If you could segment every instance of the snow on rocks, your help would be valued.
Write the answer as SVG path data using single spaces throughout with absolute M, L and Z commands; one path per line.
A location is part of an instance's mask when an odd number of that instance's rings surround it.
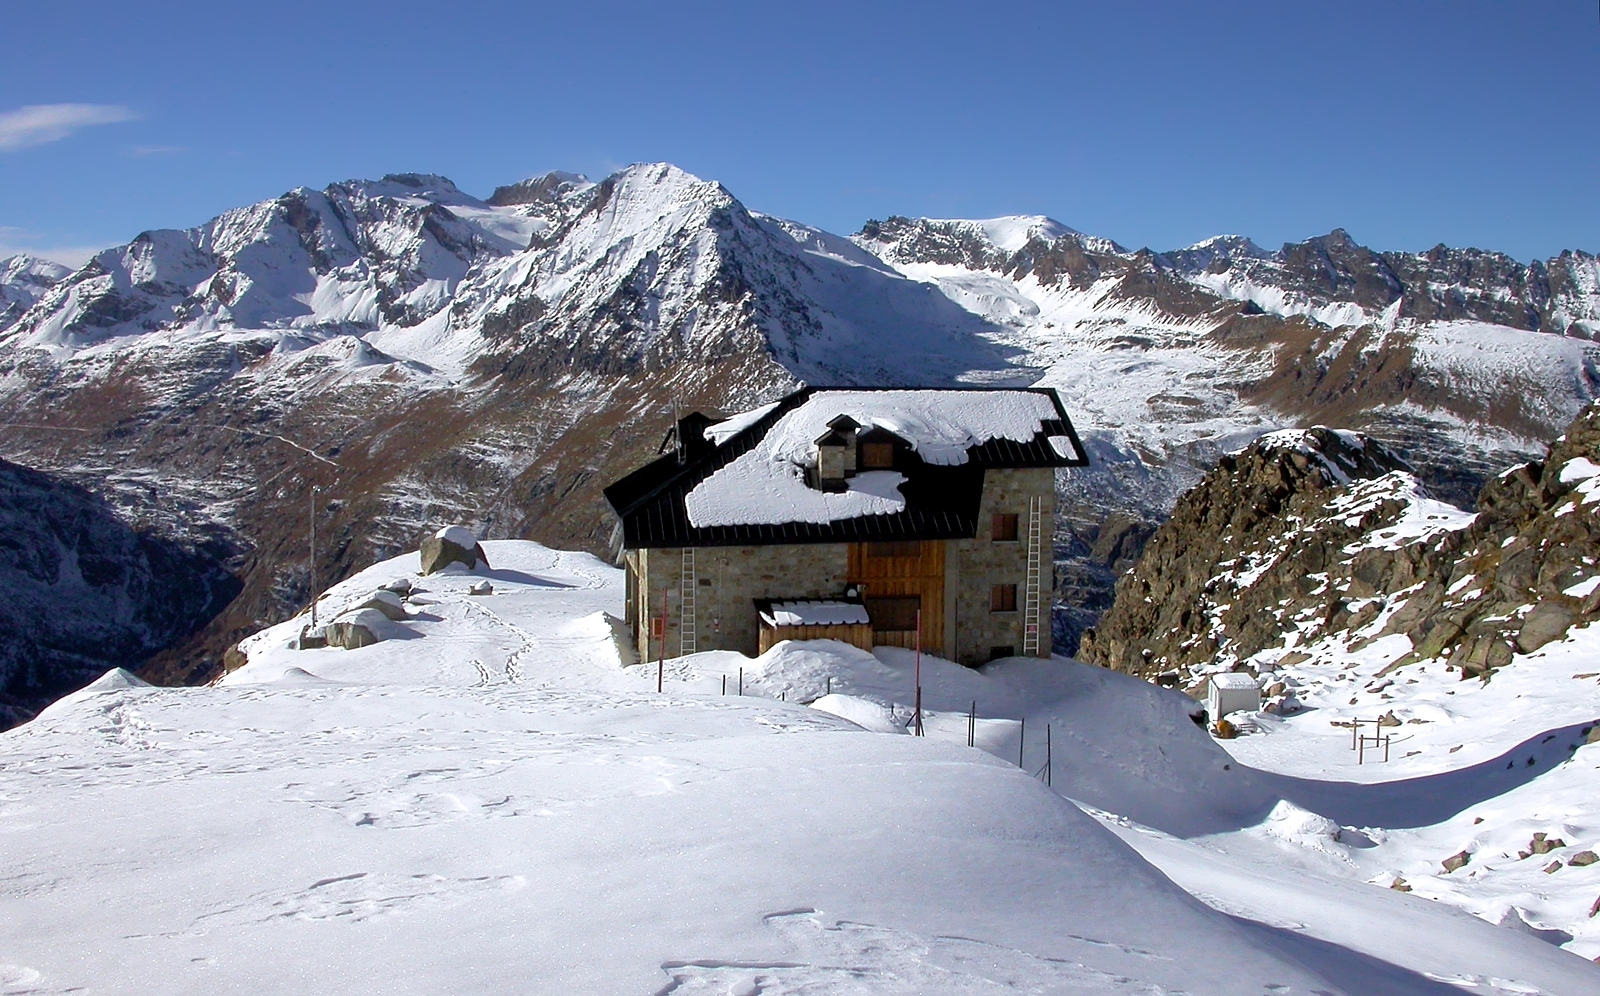
M 326 634 L 327 645 L 349 649 L 357 649 L 378 643 L 386 637 L 387 631 L 385 624 L 388 620 L 386 614 L 376 609 L 358 609 L 341 615 L 328 624 Z
M 391 590 L 380 588 L 362 600 L 351 606 L 345 611 L 352 612 L 371 609 L 380 613 L 389 620 L 396 621 L 405 619 L 407 615 L 402 597 Z
M 475 535 L 466 526 L 452 525 L 441 528 L 433 535 L 424 539 L 421 548 L 421 573 L 425 575 L 436 573 L 453 564 L 458 564 L 469 570 L 476 569 L 479 565 L 488 566 L 488 560 Z

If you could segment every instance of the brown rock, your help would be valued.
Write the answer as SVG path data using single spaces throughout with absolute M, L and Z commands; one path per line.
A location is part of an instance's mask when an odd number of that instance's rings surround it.
M 1567 860 L 1568 864 L 1574 866 L 1586 866 L 1594 864 L 1600 859 L 1593 850 L 1584 850 L 1573 853 Z
M 1535 606 L 1524 619 L 1516 640 L 1518 649 L 1524 653 L 1530 653 L 1549 643 L 1564 637 L 1576 618 L 1573 612 L 1565 606 L 1553 601 L 1544 601 Z
M 480 565 L 487 567 L 489 563 L 480 544 L 475 543 L 469 549 L 463 541 L 470 534 L 462 527 L 448 527 L 437 534 L 425 538 L 420 547 L 421 573 L 425 575 L 435 573 L 451 563 L 459 563 L 472 570 Z M 449 537 L 447 533 L 462 537 L 463 543 Z
M 1413 891 L 1412 887 L 1408 884 L 1404 878 L 1397 876 L 1388 888 L 1402 892 L 1409 892 Z
M 1563 866 L 1561 860 L 1554 860 L 1542 870 L 1547 874 L 1552 874 Z
M 1445 873 L 1451 873 L 1467 865 L 1471 859 L 1471 854 L 1464 850 L 1445 859 L 1442 863 Z

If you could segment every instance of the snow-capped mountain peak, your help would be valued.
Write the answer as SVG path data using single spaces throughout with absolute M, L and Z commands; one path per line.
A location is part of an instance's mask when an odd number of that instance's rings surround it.
M 16 321 L 30 307 L 52 287 L 71 273 L 68 267 L 27 254 L 21 254 L 0 260 L 0 332 Z

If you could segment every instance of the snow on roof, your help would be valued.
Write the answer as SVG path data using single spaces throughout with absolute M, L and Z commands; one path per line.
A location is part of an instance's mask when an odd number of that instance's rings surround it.
M 861 603 L 825 600 L 798 600 L 772 603 L 769 611 L 762 612 L 762 617 L 769 625 L 783 626 L 865 625 L 870 622 L 865 606 Z
M 1030 443 L 1045 421 L 1059 416 L 1049 395 L 1027 391 L 957 390 L 924 390 L 852 391 L 819 391 L 776 424 L 756 448 L 767 450 L 774 459 L 806 464 L 814 458 L 814 441 L 838 415 L 849 415 L 864 427 L 879 426 L 906 440 L 924 462 L 937 465 L 958 465 L 967 462 L 967 449 L 998 438 Z
M 932 390 L 820 391 L 781 418 L 753 448 L 706 478 L 684 498 L 689 521 L 695 528 L 797 522 L 822 523 L 868 515 L 894 514 L 904 510 L 905 502 L 897 487 L 906 480 L 898 473 L 877 471 L 859 474 L 848 481 L 848 490 L 837 493 L 821 492 L 806 485 L 803 468 L 815 462 L 816 440 L 839 415 L 848 415 L 864 427 L 881 427 L 904 439 L 925 463 L 948 466 L 967 463 L 967 449 L 998 438 L 1031 443 L 1044 422 L 1060 417 L 1050 395 L 1028 391 Z M 706 435 L 721 444 L 771 411 L 770 404 L 708 428 Z M 1063 456 L 1073 451 L 1069 439 L 1064 447 L 1052 444 Z
M 706 427 L 704 431 L 704 436 L 719 445 L 758 422 L 777 407 L 782 402 L 776 401 L 733 416 L 725 420 Z
M 1219 690 L 1257 690 L 1259 686 L 1257 680 L 1247 673 L 1239 672 L 1227 672 L 1213 675 L 1210 680 L 1213 687 Z

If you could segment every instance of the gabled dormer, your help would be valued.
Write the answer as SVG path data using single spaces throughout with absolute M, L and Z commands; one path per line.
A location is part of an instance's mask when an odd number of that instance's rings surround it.
M 880 426 L 872 426 L 856 434 L 857 472 L 880 470 L 893 470 L 901 466 L 912 451 L 910 444 L 903 438 Z

